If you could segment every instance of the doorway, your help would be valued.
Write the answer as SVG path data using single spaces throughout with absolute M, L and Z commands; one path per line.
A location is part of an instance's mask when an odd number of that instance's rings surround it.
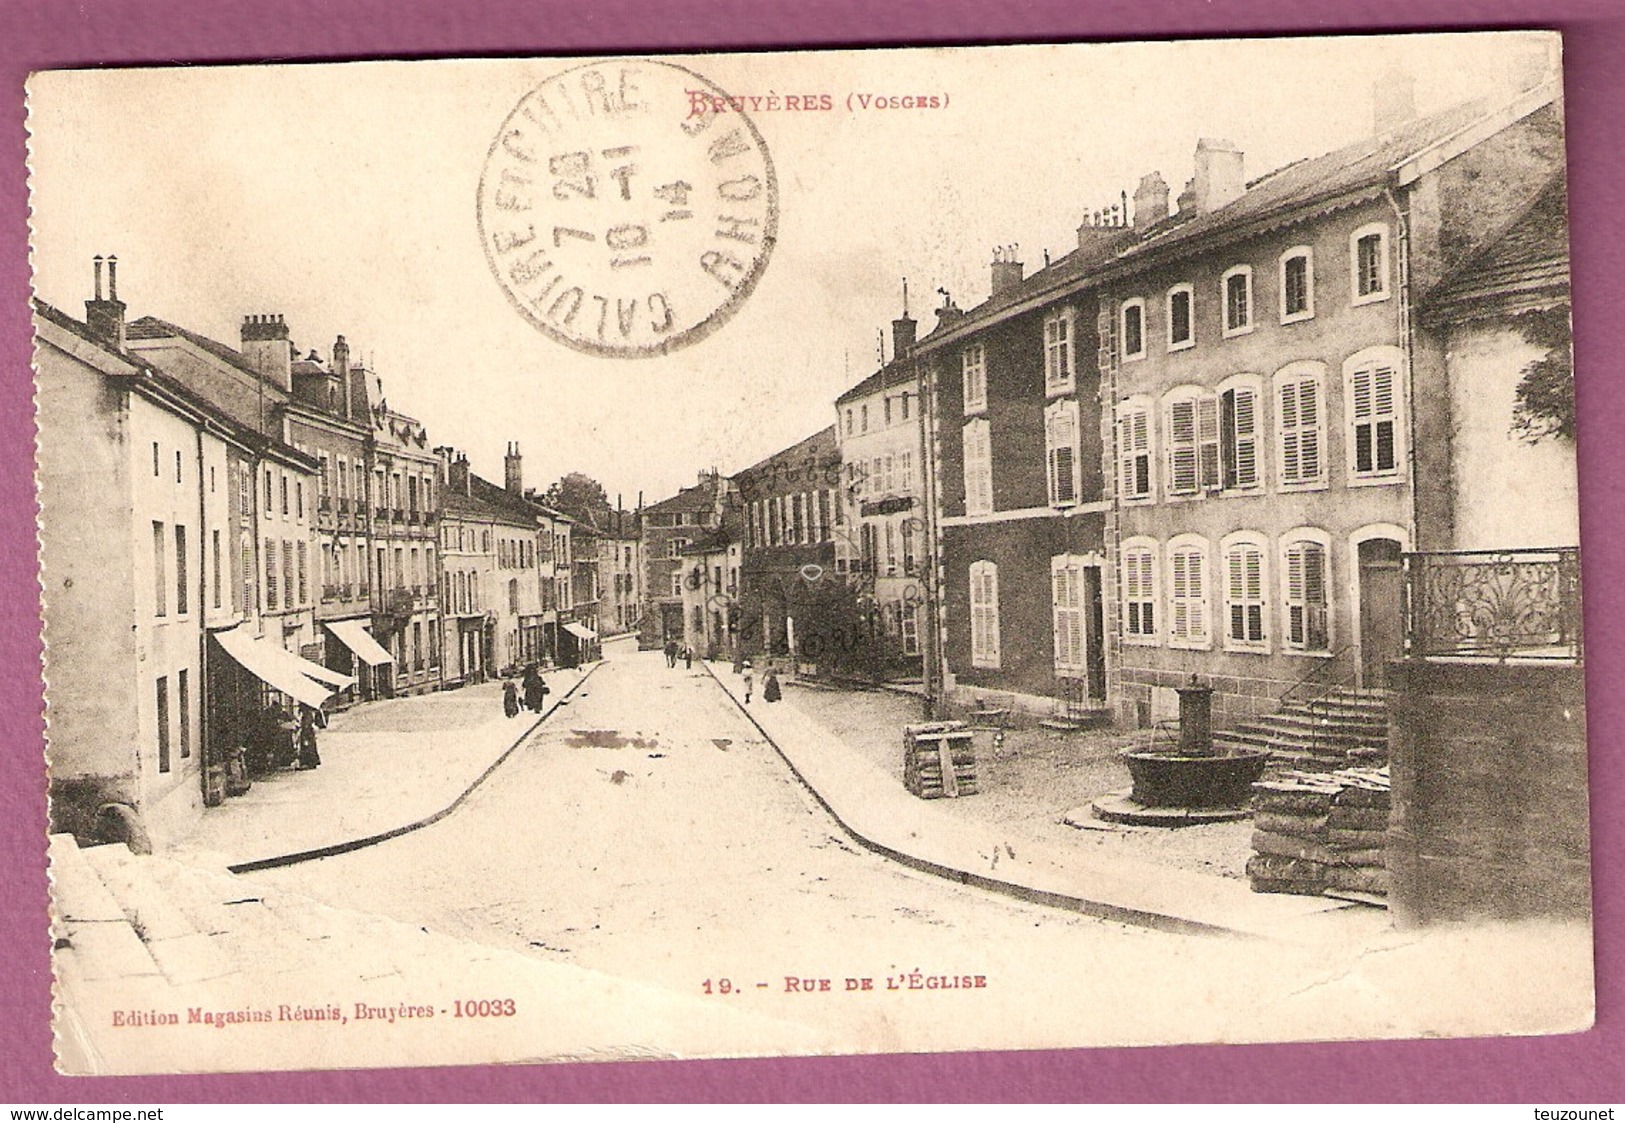
M 1384 689 L 1386 685 L 1386 663 L 1403 654 L 1402 585 L 1402 548 L 1398 541 L 1377 537 L 1358 544 L 1361 672 L 1361 686 L 1365 689 Z

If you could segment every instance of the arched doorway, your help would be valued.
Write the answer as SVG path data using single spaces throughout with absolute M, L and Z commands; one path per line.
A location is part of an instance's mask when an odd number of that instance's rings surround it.
M 1401 543 L 1393 538 L 1373 537 L 1357 543 L 1358 574 L 1359 636 L 1361 663 L 1360 686 L 1365 689 L 1383 689 L 1386 685 L 1386 662 L 1402 655 L 1404 638 L 1402 608 L 1403 584 Z

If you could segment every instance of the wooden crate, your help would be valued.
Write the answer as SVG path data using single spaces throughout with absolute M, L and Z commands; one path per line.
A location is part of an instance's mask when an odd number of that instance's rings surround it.
M 942 722 L 904 726 L 904 784 L 909 793 L 928 799 L 977 794 L 976 758 L 971 732 L 964 722 Z

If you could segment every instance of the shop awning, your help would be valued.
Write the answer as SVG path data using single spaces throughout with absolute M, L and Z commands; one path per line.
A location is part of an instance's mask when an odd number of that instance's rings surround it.
M 305 668 L 317 668 L 313 664 L 267 641 L 255 637 L 240 627 L 214 634 L 220 646 L 245 669 L 271 687 L 291 696 L 305 705 L 320 707 L 332 693 L 332 688 L 311 678 Z
M 588 641 L 597 640 L 597 633 L 583 625 L 575 622 L 569 622 L 564 625 L 565 630 L 579 639 Z
M 377 642 L 358 620 L 328 622 L 324 625 L 338 639 L 358 657 L 371 666 L 387 665 L 394 662 L 393 656 Z

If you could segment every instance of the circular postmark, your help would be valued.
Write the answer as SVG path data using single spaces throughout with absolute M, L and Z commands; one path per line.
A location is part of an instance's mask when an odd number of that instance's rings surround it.
M 508 300 L 536 328 L 566 346 L 599 356 L 633 358 L 665 354 L 697 341 L 722 325 L 755 288 L 777 240 L 778 187 L 770 154 L 754 123 L 710 81 L 681 66 L 658 60 L 628 59 L 582 65 L 554 75 L 526 95 L 508 116 L 490 147 L 478 190 L 478 224 L 485 255 Z

